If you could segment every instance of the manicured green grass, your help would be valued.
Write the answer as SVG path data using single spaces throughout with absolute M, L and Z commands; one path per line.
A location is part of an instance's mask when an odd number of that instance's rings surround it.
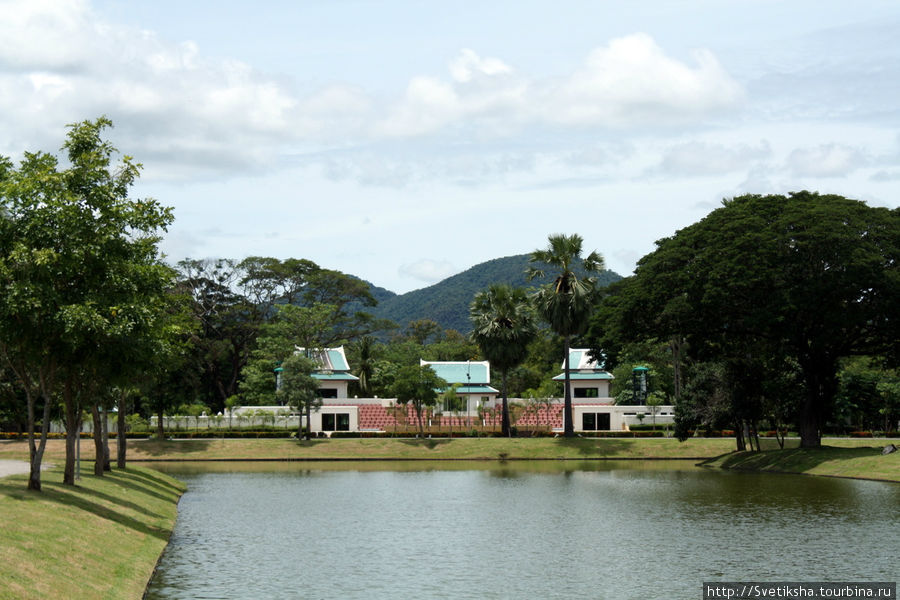
M 26 490 L 27 474 L 0 478 L 0 513 L 3 525 L 0 529 L 0 599 L 50 598 L 83 599 L 140 599 L 158 559 L 166 545 L 175 522 L 178 500 L 185 489 L 182 483 L 154 470 L 130 466 L 127 470 L 114 470 L 102 477 L 84 474 L 74 487 L 61 485 L 62 473 L 56 468 L 42 473 L 42 492 Z
M 317 439 L 308 442 L 289 439 L 206 439 L 158 441 L 154 440 L 128 440 L 128 461 L 153 460 L 214 460 L 243 459 L 247 460 L 396 459 L 416 460 L 421 459 L 447 460 L 462 459 L 527 459 L 711 458 L 732 451 L 735 445 L 733 438 L 692 438 L 683 443 L 671 438 L 559 438 L 463 438 L 407 439 L 361 438 Z M 0 458 L 25 460 L 28 456 L 27 443 L 18 442 L 0 442 Z M 50 440 L 47 446 L 45 461 L 60 464 L 64 457 L 64 444 L 62 440 Z M 846 439 L 826 441 L 830 445 L 851 447 L 872 446 L 878 443 L 875 439 Z M 92 447 L 83 441 L 82 458 L 90 461 Z M 762 439 L 763 449 L 778 448 L 774 439 Z M 797 439 L 789 440 L 788 446 L 797 444 Z
M 610 458 L 704 458 L 716 456 L 732 449 L 735 441 L 728 439 L 692 439 L 680 444 L 676 439 L 654 438 L 608 438 L 600 439 L 578 438 L 467 438 L 403 439 L 343 438 L 339 439 L 318 439 L 307 442 L 287 439 L 214 439 L 165 441 L 145 440 L 129 440 L 128 460 L 155 459 L 181 460 L 264 459 L 289 459 L 293 460 L 316 459 L 432 459 L 436 460 L 475 459 L 495 460 L 502 457 L 512 459 L 587 459 Z M 27 458 L 27 445 L 23 442 L 7 442 L 0 445 L 0 458 Z M 64 447 L 61 441 L 51 440 L 48 444 L 45 460 L 62 462 Z
M 876 440 L 864 440 L 868 446 L 850 447 L 839 447 L 830 445 L 815 449 L 803 449 L 797 448 L 780 451 L 775 450 L 756 453 L 748 452 L 727 454 L 703 465 L 728 469 L 808 474 L 813 475 L 875 479 L 900 482 L 900 451 L 882 456 L 882 449 L 887 443 L 877 444 Z

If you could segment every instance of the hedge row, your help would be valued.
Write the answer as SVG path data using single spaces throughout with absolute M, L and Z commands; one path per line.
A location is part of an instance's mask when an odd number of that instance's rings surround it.
M 22 433 L 14 432 L 0 432 L 0 440 L 26 440 L 28 436 L 26 431 Z M 127 439 L 145 439 L 154 435 L 150 432 L 129 432 L 125 434 Z M 51 432 L 47 434 L 48 439 L 66 439 L 66 433 Z M 80 436 L 83 439 L 93 439 L 93 433 L 82 432 Z M 109 432 L 109 439 L 115 439 L 118 435 L 114 432 Z M 35 437 L 40 438 L 40 432 L 36 432 Z

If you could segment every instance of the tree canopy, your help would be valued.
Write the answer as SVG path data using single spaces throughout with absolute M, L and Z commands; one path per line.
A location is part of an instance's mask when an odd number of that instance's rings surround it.
M 40 489 L 39 469 L 45 435 L 39 448 L 34 445 L 35 398 L 44 400 L 43 434 L 48 424 L 48 407 L 61 382 L 69 429 L 80 422 L 81 403 L 87 385 L 96 385 L 99 379 L 113 376 L 109 353 L 129 346 L 127 340 L 153 333 L 163 305 L 161 299 L 173 276 L 158 256 L 159 233 L 172 222 L 172 212 L 152 199 L 130 200 L 127 193 L 140 173 L 140 165 L 126 155 L 114 166 L 115 148 L 102 138 L 102 131 L 113 124 L 106 118 L 71 124 L 64 146 L 70 166 L 61 170 L 56 157 L 42 152 L 26 154 L 17 170 L 8 159 L 0 159 L 0 248 L 0 283 L 5 291 L 0 296 L 0 349 L 6 362 L 14 370 L 27 396 L 32 469 L 29 487 Z M 64 482 L 71 483 L 74 458 L 69 434 Z
M 572 336 L 582 333 L 587 329 L 590 317 L 597 299 L 596 292 L 596 279 L 592 276 L 579 277 L 576 266 L 580 261 L 583 270 L 588 273 L 599 273 L 604 267 L 603 257 L 595 251 L 582 258 L 583 238 L 577 234 L 570 235 L 556 234 L 549 236 L 547 249 L 533 251 L 530 260 L 531 266 L 528 271 L 529 280 L 546 276 L 544 270 L 533 265 L 547 265 L 555 270 L 555 276 L 552 282 L 542 285 L 534 295 L 533 300 L 536 311 L 564 341 L 564 433 L 566 437 L 574 437 L 574 428 L 570 380 L 569 350 Z
M 526 292 L 521 288 L 516 288 L 506 285 L 492 285 L 485 291 L 476 294 L 470 309 L 473 329 L 471 335 L 472 340 L 478 345 L 483 355 L 502 376 L 502 408 L 501 429 L 502 435 L 509 436 L 511 432 L 507 393 L 507 380 L 509 371 L 524 362 L 528 355 L 528 346 L 537 334 L 536 320 Z
M 832 408 L 838 383 L 837 376 L 840 358 L 862 354 L 878 354 L 897 364 L 900 304 L 900 210 L 868 206 L 856 200 L 804 191 L 785 195 L 747 195 L 731 199 L 700 221 L 657 243 L 657 249 L 640 260 L 634 275 L 615 287 L 599 313 L 598 331 L 613 332 L 624 341 L 677 339 L 695 361 L 724 361 L 731 374 L 757 369 L 760 377 L 772 377 L 772 364 L 797 371 L 804 391 L 798 412 L 802 446 L 819 446 L 821 429 Z M 608 352 L 602 332 L 594 337 L 595 353 Z M 750 395 L 759 398 L 765 395 L 760 387 Z M 740 389 L 749 390 L 747 381 Z

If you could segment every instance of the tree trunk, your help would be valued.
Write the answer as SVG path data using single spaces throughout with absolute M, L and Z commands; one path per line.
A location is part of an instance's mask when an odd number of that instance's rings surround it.
M 800 361 L 801 367 L 806 385 L 807 393 L 802 406 L 799 424 L 801 441 L 800 448 L 815 448 L 821 446 L 821 430 L 824 418 L 824 407 L 830 406 L 836 391 L 836 379 L 837 368 L 836 361 L 821 353 L 811 352 L 808 357 Z
M 501 435 L 505 437 L 511 437 L 511 427 L 507 394 L 507 372 L 505 369 L 502 373 L 502 405 L 501 428 Z
M 676 403 L 680 399 L 682 384 L 681 351 L 681 340 L 680 336 L 674 336 L 670 342 L 670 347 L 672 351 L 673 365 L 673 376 L 674 396 Z
M 737 451 L 742 452 L 746 450 L 745 439 L 743 433 L 742 423 L 739 421 L 735 427 L 735 437 L 736 441 Z
M 815 400 L 811 397 L 814 392 L 810 391 L 804 401 L 799 422 L 800 442 L 800 447 L 805 448 L 816 448 L 821 446 L 821 441 L 820 430 L 817 413 L 815 405 Z
M 164 440 L 165 435 L 163 421 L 163 415 L 164 411 L 162 405 L 162 404 L 159 405 L 157 417 L 158 416 L 157 432 L 156 436 L 159 441 Z
M 125 414 L 126 408 L 126 394 L 123 390 L 118 398 L 117 409 L 117 468 L 122 469 L 126 469 L 126 459 L 127 447 Z
M 94 475 L 99 476 L 103 476 L 104 472 L 105 452 L 103 441 L 102 425 L 102 421 L 99 407 L 95 403 L 91 409 L 93 428 L 93 438 L 95 450 Z
M 570 386 L 570 336 L 566 335 L 564 338 L 565 360 L 564 367 L 564 412 L 563 416 L 564 424 L 564 437 L 575 437 L 574 428 L 572 402 Z
M 309 441 L 311 440 L 311 402 L 307 400 L 306 405 L 306 440 Z
M 63 483 L 67 485 L 75 485 L 75 460 L 76 444 L 80 435 L 81 423 L 81 413 L 80 408 L 77 404 L 73 392 L 71 379 L 67 379 L 63 387 L 63 394 L 65 409 L 66 441 L 65 445 L 66 447 Z
M 30 471 L 27 489 L 37 491 L 41 491 L 41 466 L 49 429 L 51 403 L 49 397 L 42 393 L 38 395 L 44 400 L 40 443 L 35 445 L 34 433 L 35 417 L 34 395 L 29 392 L 27 396 L 28 408 L 28 433 L 30 456 Z

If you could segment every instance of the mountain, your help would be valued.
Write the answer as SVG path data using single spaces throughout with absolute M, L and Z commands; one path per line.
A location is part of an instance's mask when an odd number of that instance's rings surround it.
M 454 329 L 466 334 L 469 330 L 469 306 L 475 294 L 495 283 L 504 283 L 519 287 L 532 288 L 544 282 L 540 280 L 528 281 L 524 272 L 529 265 L 529 253 L 491 260 L 474 266 L 465 271 L 425 288 L 398 295 L 383 289 L 372 286 L 372 293 L 379 302 L 378 306 L 367 311 L 378 317 L 389 319 L 404 327 L 408 322 L 420 319 L 431 319 L 445 329 Z M 621 279 L 615 272 L 607 270 L 598 275 L 598 285 L 603 287 Z

